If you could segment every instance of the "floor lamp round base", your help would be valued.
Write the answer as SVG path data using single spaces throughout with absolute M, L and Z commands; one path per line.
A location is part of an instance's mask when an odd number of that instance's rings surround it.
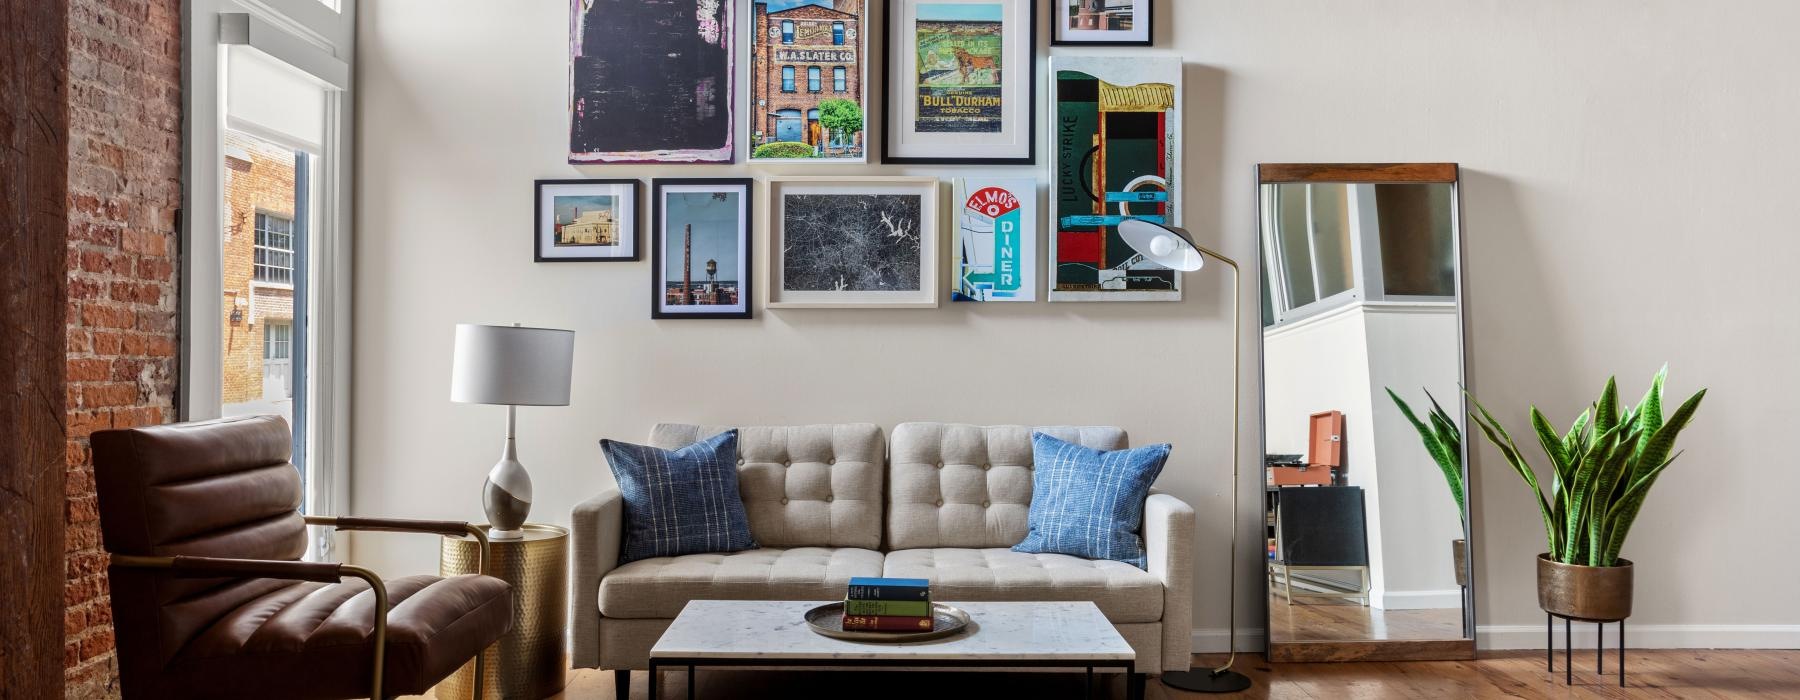
M 1216 673 L 1213 669 L 1194 669 L 1189 671 L 1164 673 L 1161 677 L 1161 682 L 1166 685 L 1181 690 L 1204 693 L 1231 693 L 1243 691 L 1251 687 L 1252 683 L 1248 677 L 1240 673 L 1228 670 Z

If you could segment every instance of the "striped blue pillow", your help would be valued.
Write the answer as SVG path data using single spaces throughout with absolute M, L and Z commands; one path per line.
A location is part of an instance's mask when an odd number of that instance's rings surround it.
M 1058 553 L 1092 559 L 1116 560 L 1145 569 L 1145 551 L 1139 533 L 1149 489 L 1163 468 L 1172 446 L 1166 443 L 1118 451 L 1100 451 L 1064 441 L 1035 431 L 1032 436 L 1034 456 L 1033 492 L 1028 512 L 1028 535 L 1011 550 L 1023 553 Z
M 649 558 L 713 552 L 732 552 L 757 548 L 749 528 L 738 485 L 736 430 L 731 430 L 674 451 L 607 440 L 600 443 L 620 489 L 624 506 L 624 535 L 619 564 Z

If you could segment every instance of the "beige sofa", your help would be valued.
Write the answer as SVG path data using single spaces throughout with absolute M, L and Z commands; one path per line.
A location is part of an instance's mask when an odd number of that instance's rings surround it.
M 619 566 L 623 505 L 618 489 L 609 489 L 573 509 L 573 666 L 605 669 L 647 669 L 649 650 L 688 601 L 700 599 L 840 600 L 851 576 L 926 577 L 938 601 L 1093 601 L 1137 652 L 1136 672 L 1152 674 L 1190 668 L 1194 511 L 1185 503 L 1167 494 L 1153 494 L 1146 501 L 1143 532 L 1148 568 L 1055 554 L 1021 554 L 1009 549 L 1025 537 L 1032 486 L 1031 427 L 906 422 L 894 429 L 890 451 L 878 426 L 866 424 L 739 428 L 740 491 L 758 550 L 647 559 Z M 1125 432 L 1111 427 L 1046 427 L 1035 430 L 1102 450 L 1127 447 Z M 729 428 L 665 424 L 653 428 L 649 444 L 666 449 L 682 447 Z

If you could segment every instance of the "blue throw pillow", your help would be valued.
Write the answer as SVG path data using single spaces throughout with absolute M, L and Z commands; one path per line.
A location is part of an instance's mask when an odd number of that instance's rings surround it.
M 732 552 L 757 548 L 749 528 L 738 485 L 736 430 L 731 430 L 674 451 L 607 440 L 600 443 L 620 489 L 624 506 L 624 535 L 619 564 L 649 558 L 713 552 Z
M 1166 443 L 1118 451 L 1099 451 L 1036 432 L 1032 434 L 1034 456 L 1033 492 L 1028 512 L 1028 535 L 1011 550 L 1023 553 L 1058 553 L 1092 559 L 1116 560 L 1145 569 L 1145 551 L 1138 533 L 1142 526 L 1144 504 L 1150 489 L 1163 468 L 1172 446 Z

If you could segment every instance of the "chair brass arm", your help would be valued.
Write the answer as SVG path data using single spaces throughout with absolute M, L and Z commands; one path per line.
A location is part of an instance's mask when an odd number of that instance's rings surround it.
M 178 577 L 188 578 L 209 577 L 256 577 L 333 583 L 347 577 L 361 578 L 368 583 L 375 599 L 375 611 L 373 625 L 373 647 L 372 698 L 385 698 L 382 693 L 387 625 L 388 597 L 384 582 L 377 574 L 366 568 L 346 564 L 277 560 L 262 560 L 183 556 L 111 555 L 111 565 L 123 567 L 165 569 Z
M 307 515 L 303 517 L 307 525 L 329 526 L 341 531 L 366 531 L 422 533 L 456 537 L 467 535 L 474 537 L 480 545 L 476 573 L 485 574 L 490 552 L 489 540 L 484 530 L 469 523 L 460 521 L 448 521 Z

